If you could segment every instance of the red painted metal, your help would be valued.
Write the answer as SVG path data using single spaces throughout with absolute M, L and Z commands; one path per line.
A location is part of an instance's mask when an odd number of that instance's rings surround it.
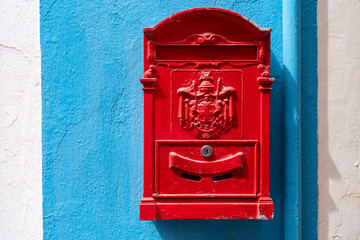
M 173 219 L 273 219 L 273 203 L 269 193 L 270 169 L 270 90 L 274 79 L 270 78 L 270 29 L 262 28 L 237 13 L 215 8 L 197 8 L 178 13 L 164 20 L 153 28 L 144 28 L 144 76 L 141 80 L 144 92 L 144 188 L 140 206 L 140 220 Z
M 169 152 L 169 168 L 175 171 L 177 170 L 190 173 L 197 175 L 207 175 L 224 174 L 231 171 L 235 171 L 238 167 L 240 170 L 243 166 L 242 157 L 243 153 L 239 152 L 233 155 L 226 157 L 223 159 L 212 161 L 208 161 L 194 160 L 183 156 L 173 152 Z

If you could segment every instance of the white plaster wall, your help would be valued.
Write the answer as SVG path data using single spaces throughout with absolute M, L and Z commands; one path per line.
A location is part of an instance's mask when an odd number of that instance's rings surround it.
M 39 0 L 0 0 L 0 7 L 0 239 L 13 240 L 42 239 L 42 202 L 41 179 L 41 92 L 40 59 L 39 24 Z
M 320 240 L 330 239 L 335 240 L 360 240 L 360 234 L 360 102 L 360 0 L 318 0 L 318 41 L 319 53 L 318 57 L 319 77 L 318 111 L 319 117 L 318 133 L 319 141 L 318 149 L 319 153 L 319 163 L 318 174 L 319 193 L 318 234 Z

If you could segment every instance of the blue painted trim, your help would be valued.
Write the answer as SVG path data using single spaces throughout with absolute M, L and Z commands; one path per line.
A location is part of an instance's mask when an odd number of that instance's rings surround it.
M 317 172 L 318 164 L 317 155 L 318 157 L 317 122 L 317 93 L 318 87 L 317 64 L 317 0 L 301 1 L 301 114 L 302 118 L 301 125 L 301 154 L 302 158 L 301 165 L 303 178 L 301 179 L 302 183 L 301 191 L 302 195 L 302 239 L 310 240 L 314 240 L 318 239 L 317 232 L 318 200 Z
M 298 240 L 302 239 L 301 234 L 301 118 L 301 95 L 300 91 L 301 87 L 300 54 L 300 4 L 298 0 L 283 0 L 283 45 L 284 87 L 285 107 L 284 112 L 285 116 L 284 145 L 284 240 Z

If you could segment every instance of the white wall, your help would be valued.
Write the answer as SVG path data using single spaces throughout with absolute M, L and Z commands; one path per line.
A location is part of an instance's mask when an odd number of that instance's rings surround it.
M 0 0 L 0 7 L 0 239 L 13 240 L 42 239 L 42 202 L 41 179 L 41 89 L 40 66 L 39 19 L 39 0 Z
M 360 240 L 360 234 L 360 25 L 360 0 L 318 0 L 318 45 L 319 49 L 318 62 L 319 71 L 318 106 L 319 122 L 318 131 L 319 143 L 318 147 L 319 155 L 318 181 L 319 185 L 319 196 L 318 231 L 320 240 L 330 239 L 335 240 Z

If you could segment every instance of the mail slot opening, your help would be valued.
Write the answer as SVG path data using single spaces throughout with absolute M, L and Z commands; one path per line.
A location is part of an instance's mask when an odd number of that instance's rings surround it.
M 200 181 L 201 179 L 201 177 L 199 176 L 197 176 L 185 173 L 181 173 L 181 177 L 185 178 L 186 179 L 196 181 Z
M 212 178 L 214 182 L 215 182 L 228 179 L 234 176 L 233 175 L 232 173 L 226 173 L 228 174 L 218 175 L 220 176 L 215 176 Z

